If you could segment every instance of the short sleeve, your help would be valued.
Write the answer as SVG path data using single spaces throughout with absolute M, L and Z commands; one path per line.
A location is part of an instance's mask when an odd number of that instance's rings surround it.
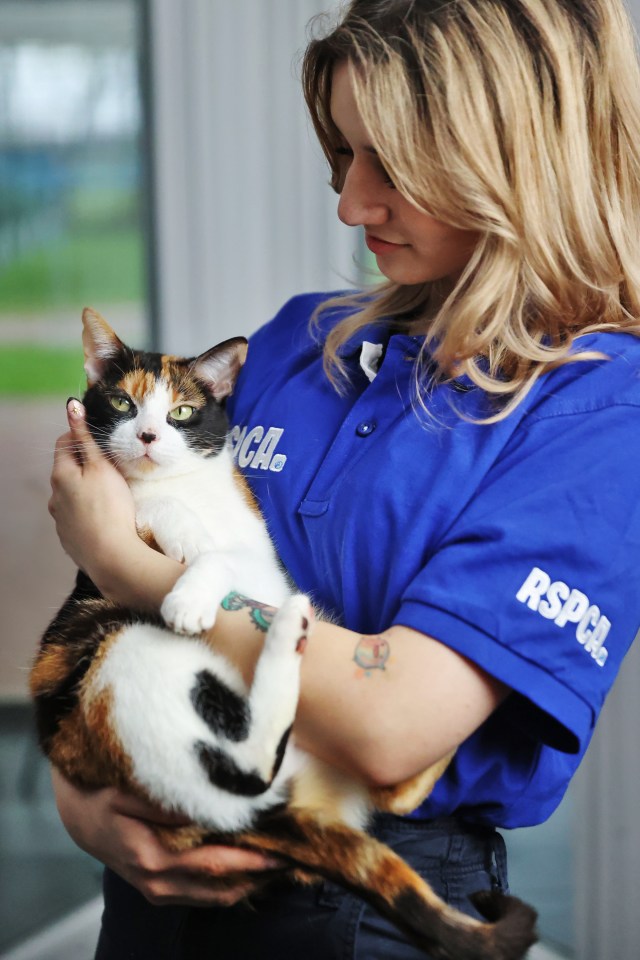
M 585 748 L 605 697 L 640 624 L 640 408 L 632 403 L 621 403 L 595 410 L 526 417 L 482 481 L 473 500 L 451 525 L 433 553 L 405 591 L 395 621 L 437 638 L 515 690 L 513 716 L 542 742 L 566 752 L 577 753 Z

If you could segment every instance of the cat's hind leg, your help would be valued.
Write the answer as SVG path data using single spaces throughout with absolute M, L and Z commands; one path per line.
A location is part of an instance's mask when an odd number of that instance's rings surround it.
M 228 741 L 234 764 L 240 770 L 250 771 L 257 785 L 260 781 L 267 787 L 274 779 L 280 767 L 297 708 L 299 694 L 301 658 L 313 620 L 313 611 L 309 601 L 304 595 L 294 595 L 286 600 L 271 618 L 272 608 L 261 607 L 260 615 L 252 618 L 259 629 L 266 630 L 263 649 L 257 663 L 251 688 L 246 699 L 226 703 L 223 711 L 219 709 L 219 685 L 216 677 L 203 675 L 199 678 L 200 688 L 193 702 L 201 716 L 208 723 L 215 722 L 222 713 L 226 718 L 226 728 L 222 733 Z M 240 791 L 252 789 L 253 780 L 243 785 L 239 780 L 236 788 Z M 203 745 L 201 761 L 210 766 L 207 748 Z

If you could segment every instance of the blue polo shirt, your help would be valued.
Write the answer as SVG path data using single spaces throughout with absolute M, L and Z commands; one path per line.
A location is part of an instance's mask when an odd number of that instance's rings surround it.
M 465 381 L 432 387 L 427 395 L 428 417 L 416 403 L 412 372 L 422 339 L 389 333 L 383 326 L 367 327 L 342 348 L 351 376 L 347 390 L 338 394 L 322 371 L 321 342 L 309 333 L 309 317 L 327 293 L 295 297 L 251 339 L 248 359 L 229 405 L 234 453 L 263 510 L 281 558 L 301 590 L 353 632 L 373 635 L 399 623 L 438 639 L 511 687 L 513 692 L 484 725 L 460 747 L 448 771 L 414 817 L 456 816 L 505 828 L 541 823 L 556 808 L 589 742 L 600 708 L 640 624 L 640 339 L 624 333 L 593 333 L 577 340 L 579 349 L 600 351 L 609 358 L 573 363 L 543 376 L 508 419 L 485 426 L 468 420 L 489 413 L 486 396 Z M 322 322 L 324 331 L 339 318 L 335 312 Z M 375 373 L 375 354 L 383 354 Z

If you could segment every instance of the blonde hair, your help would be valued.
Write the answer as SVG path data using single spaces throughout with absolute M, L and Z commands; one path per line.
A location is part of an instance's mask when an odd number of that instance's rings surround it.
M 327 35 L 311 40 L 303 59 L 303 87 L 313 123 L 332 171 L 332 186 L 340 191 L 339 135 L 330 114 L 331 78 L 336 63 L 350 61 L 357 104 L 381 162 L 404 197 L 437 219 L 462 229 L 477 231 L 480 237 L 469 264 L 435 315 L 425 319 L 434 284 L 401 286 L 391 282 L 326 303 L 323 307 L 349 306 L 350 314 L 333 328 L 325 343 L 325 368 L 336 384 L 345 370 L 337 351 L 363 325 L 378 321 L 412 332 L 427 332 L 425 348 L 436 362 L 440 378 L 468 376 L 475 385 L 502 401 L 489 422 L 506 416 L 523 398 L 540 375 L 569 361 L 593 358 L 593 353 L 571 351 L 575 337 L 597 330 L 623 330 L 640 335 L 640 77 L 633 29 L 621 0 L 352 0 L 339 23 Z

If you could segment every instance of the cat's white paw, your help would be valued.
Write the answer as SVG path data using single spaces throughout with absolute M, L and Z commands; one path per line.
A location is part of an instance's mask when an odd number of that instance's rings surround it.
M 268 632 L 265 644 L 275 648 L 280 648 L 300 654 L 304 652 L 310 631 L 315 618 L 313 608 L 308 598 L 302 594 L 297 594 L 290 597 L 284 602 L 276 613 Z
M 164 554 L 180 562 L 185 562 L 188 566 L 200 555 L 214 550 L 214 544 L 210 536 L 203 527 L 197 515 L 185 504 L 168 496 L 144 500 L 138 504 L 136 512 L 136 524 L 139 531 L 149 531 Z
M 187 565 L 192 564 L 197 557 L 213 550 L 213 544 L 211 538 L 204 532 L 191 532 L 176 535 L 175 537 L 165 537 L 159 545 L 164 553 L 171 558 Z
M 179 581 L 165 598 L 160 609 L 161 615 L 168 626 L 177 633 L 195 635 L 212 628 L 215 623 L 218 606 L 218 602 L 209 595 L 203 596 L 202 590 L 198 590 L 189 584 Z

